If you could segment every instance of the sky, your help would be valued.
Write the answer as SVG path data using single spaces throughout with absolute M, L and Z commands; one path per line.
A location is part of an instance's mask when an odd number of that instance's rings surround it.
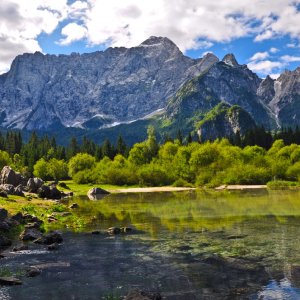
M 120 46 L 130 47 L 138 45 L 151 36 L 164 36 L 175 42 L 185 55 L 195 58 L 201 57 L 208 52 L 212 52 L 221 59 L 226 53 L 234 53 L 240 64 L 247 64 L 249 68 L 263 78 L 269 75 L 276 79 L 285 69 L 292 70 L 300 66 L 300 0 L 150 0 L 15 0 L 0 0 L 0 74 L 8 71 L 11 63 L 18 54 L 39 52 L 47 54 L 69 54 L 73 52 L 84 53 Z

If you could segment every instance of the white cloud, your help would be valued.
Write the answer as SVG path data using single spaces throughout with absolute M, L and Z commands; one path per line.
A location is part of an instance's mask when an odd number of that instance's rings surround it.
M 269 57 L 269 53 L 267 52 L 258 52 L 256 53 L 248 60 L 251 61 L 263 60 Z
M 82 39 L 86 37 L 87 31 L 84 27 L 79 25 L 75 23 L 70 23 L 64 27 L 61 32 L 63 36 L 66 36 L 66 38 L 60 40 L 59 43 L 59 44 L 64 45 L 68 45 L 75 41 L 81 40 Z
M 288 63 L 295 62 L 300 62 L 300 56 L 295 56 L 285 55 L 281 57 L 281 60 Z
M 89 7 L 84 7 L 85 13 L 82 26 L 87 29 L 87 39 L 92 45 L 103 44 L 114 46 L 136 46 L 151 35 L 166 36 L 173 40 L 182 50 L 203 47 L 197 40 L 203 40 L 209 43 L 216 42 L 227 42 L 237 38 L 251 35 L 255 37 L 255 41 L 261 41 L 272 38 L 282 34 L 288 34 L 299 37 L 300 29 L 298 25 L 299 14 L 295 6 L 300 0 L 277 0 L 272 2 L 257 0 L 221 0 L 217 1 L 195 0 L 154 0 L 150 1 L 124 0 L 112 0 L 105 2 L 97 0 L 87 0 Z
M 273 73 L 274 70 L 282 68 L 286 65 L 286 63 L 277 61 L 263 60 L 262 61 L 258 61 L 250 62 L 248 65 L 248 66 L 252 71 L 267 75 L 271 73 Z
M 271 47 L 269 51 L 274 54 L 280 51 L 278 50 L 280 49 L 278 49 L 274 47 L 272 47 L 272 49 Z
M 1 0 L 0 11 L 0 73 L 7 71 L 14 57 L 25 52 L 29 52 L 42 51 L 37 41 L 38 35 L 43 32 L 49 34 L 55 30 L 61 20 L 66 19 L 68 11 L 67 6 L 67 0 L 53 0 L 49 1 L 45 0 L 32 0 L 28 1 L 14 0 Z
M 67 0 L 0 0 L 0 38 L 2 45 L 6 45 L 7 50 L 0 52 L 0 65 L 6 67 L 1 67 L 0 71 L 6 69 L 14 56 L 24 51 L 31 52 L 41 50 L 36 38 L 43 32 L 49 34 L 54 31 L 62 20 L 67 20 L 66 25 L 61 29 L 62 37 L 58 42 L 66 45 L 83 38 L 91 45 L 105 44 L 111 46 L 136 46 L 151 35 L 166 36 L 173 40 L 183 51 L 194 48 L 209 48 L 214 42 L 228 42 L 239 37 L 252 36 L 257 42 L 287 34 L 291 36 L 298 44 L 300 39 L 299 13 L 296 7 L 300 0 L 279 0 L 273 1 L 249 0 L 220 0 L 216 1 L 196 0 L 153 0 L 149 1 L 131 0 L 112 0 L 108 1 L 94 0 L 79 0 L 68 4 Z M 8 45 L 18 45 L 11 48 Z

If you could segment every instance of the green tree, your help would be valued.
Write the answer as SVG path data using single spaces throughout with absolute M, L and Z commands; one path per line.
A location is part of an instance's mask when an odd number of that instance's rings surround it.
M 95 167 L 95 158 L 92 156 L 88 154 L 84 153 L 79 153 L 70 159 L 70 160 L 68 164 L 69 171 L 68 173 L 70 177 L 73 177 L 76 173 L 80 171 L 89 170 Z

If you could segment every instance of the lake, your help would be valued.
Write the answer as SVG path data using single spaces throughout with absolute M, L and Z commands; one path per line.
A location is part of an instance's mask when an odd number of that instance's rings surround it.
M 300 299 L 300 192 L 294 191 L 222 192 L 189 191 L 189 192 L 130 194 L 109 195 L 100 200 L 94 201 L 83 198 L 74 198 L 69 203 L 79 203 L 79 209 L 73 211 L 78 215 L 78 228 L 72 230 L 64 227 L 64 242 L 58 251 L 50 252 L 36 246 L 30 250 L 17 253 L 7 253 L 8 256 L 0 261 L 1 267 L 21 273 L 29 266 L 37 266 L 42 269 L 42 274 L 34 278 L 22 277 L 23 286 L 0 287 L 0 299 L 8 300 L 13 299 L 116 299 L 127 294 L 129 290 L 136 289 L 159 292 L 167 299 Z M 104 230 L 113 226 L 128 226 L 135 229 L 133 233 L 113 236 L 105 234 L 95 235 L 91 234 L 91 230 Z M 80 226 L 80 218 L 90 221 L 84 227 Z

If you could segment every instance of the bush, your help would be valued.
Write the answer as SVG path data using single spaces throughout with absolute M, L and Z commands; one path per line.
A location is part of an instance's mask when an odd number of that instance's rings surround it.
M 193 184 L 192 184 L 181 178 L 180 178 L 176 180 L 172 185 L 175 187 L 193 187 Z
M 297 183 L 293 182 L 278 180 L 273 180 L 275 181 L 270 181 L 267 183 L 267 187 L 272 190 L 283 190 L 291 188 L 289 187 L 297 186 Z
M 77 155 L 71 158 L 68 164 L 69 172 L 70 177 L 73 177 L 77 172 L 85 170 L 89 170 L 95 167 L 95 158 L 92 156 L 86 153 L 78 153 Z
M 151 164 L 145 166 L 140 169 L 138 173 L 139 183 L 142 186 L 160 186 L 167 185 L 172 183 L 172 180 L 164 169 L 157 165 Z

